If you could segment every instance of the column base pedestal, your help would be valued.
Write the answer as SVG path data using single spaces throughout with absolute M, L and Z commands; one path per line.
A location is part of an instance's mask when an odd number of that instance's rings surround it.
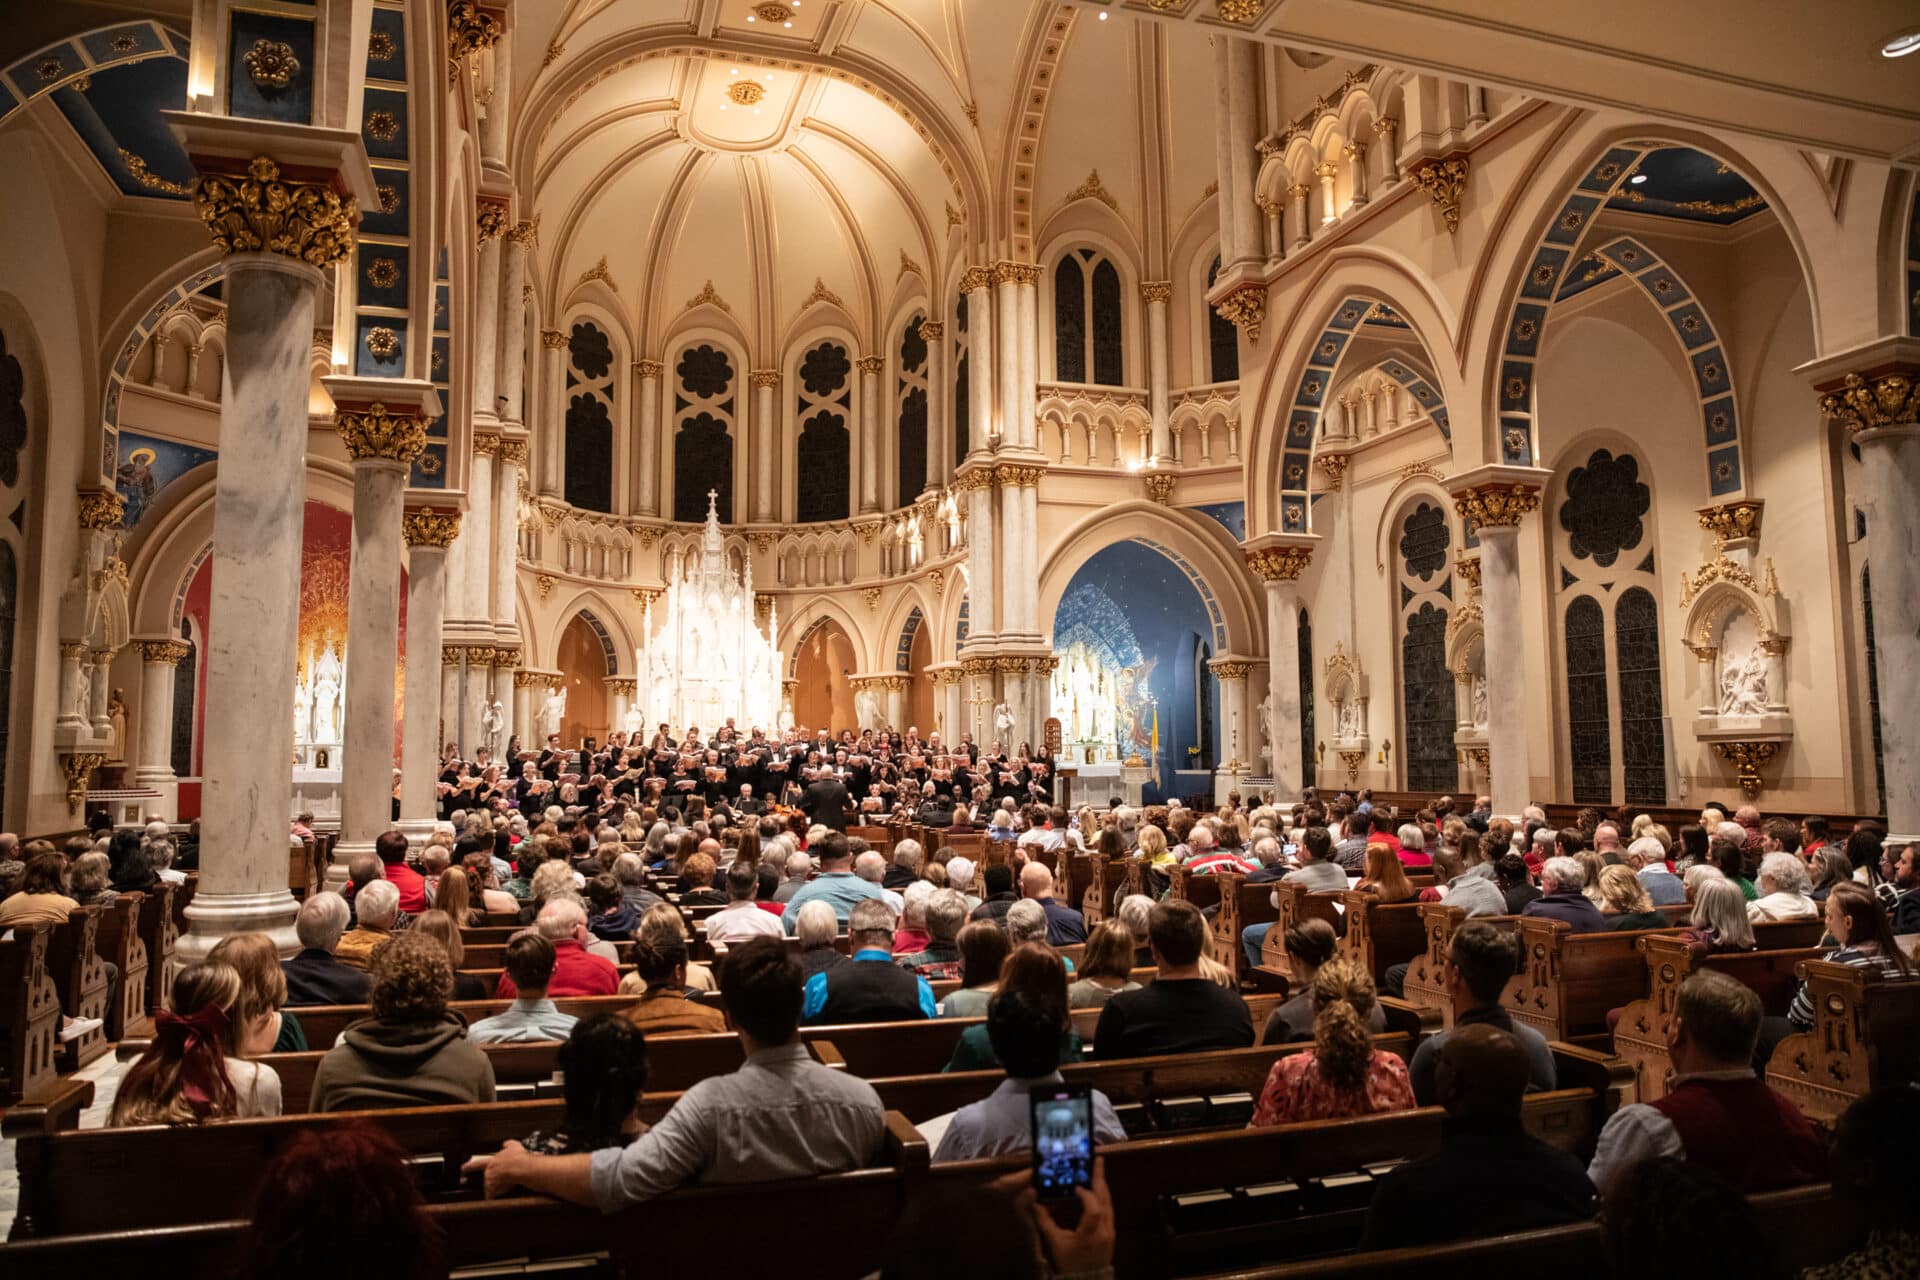
M 395 829 L 407 837 L 410 851 L 417 852 L 424 848 L 437 824 L 436 819 L 409 819 L 403 818 L 393 824 Z
M 339 894 L 349 881 L 348 869 L 352 859 L 361 854 L 375 854 L 374 842 L 368 841 L 350 843 L 342 839 L 335 844 L 330 861 L 325 870 L 325 889 Z
M 177 963 L 185 964 L 201 962 L 221 940 L 236 933 L 265 932 L 273 941 L 284 959 L 301 950 L 293 925 L 300 907 L 288 889 L 284 888 L 239 894 L 197 893 L 185 910 L 187 930 L 178 938 L 174 952 Z

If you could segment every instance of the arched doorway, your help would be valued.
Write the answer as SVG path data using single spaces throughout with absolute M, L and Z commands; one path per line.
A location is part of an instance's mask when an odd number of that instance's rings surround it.
M 793 674 L 798 683 L 793 696 L 793 722 L 811 732 L 824 728 L 834 732 L 856 724 L 851 676 L 858 668 L 854 645 L 844 629 L 832 619 L 822 618 L 812 624 L 802 638 L 794 662 Z
M 590 736 L 598 740 L 605 736 L 608 723 L 607 700 L 608 696 L 607 679 L 612 673 L 602 631 L 586 613 L 576 614 L 563 631 L 557 653 L 556 665 L 562 677 L 566 698 L 561 727 L 561 742 L 571 747 Z
M 907 714 L 905 723 L 895 727 L 903 731 L 909 726 L 917 726 L 923 738 L 934 730 L 936 719 L 934 691 L 932 679 L 927 669 L 932 660 L 930 632 L 926 626 L 920 626 L 914 632 L 908 654 L 908 668 L 910 680 L 907 696 Z

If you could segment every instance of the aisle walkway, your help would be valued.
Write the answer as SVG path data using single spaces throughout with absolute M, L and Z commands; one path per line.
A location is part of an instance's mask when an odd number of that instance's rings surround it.
M 109 1052 L 78 1073 L 79 1078 L 93 1082 L 95 1086 L 94 1102 L 81 1114 L 80 1128 L 104 1128 L 119 1085 L 129 1065 L 118 1061 L 114 1053 Z M 19 1182 L 13 1140 L 0 1141 L 0 1241 L 10 1233 L 19 1198 Z

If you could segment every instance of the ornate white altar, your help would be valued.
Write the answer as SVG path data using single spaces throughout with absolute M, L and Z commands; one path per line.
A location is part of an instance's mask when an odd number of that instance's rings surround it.
M 1085 778 L 1094 775 L 1089 765 L 1115 765 L 1109 776 L 1117 779 L 1121 754 L 1119 746 L 1123 722 L 1122 685 L 1126 678 L 1099 654 L 1083 643 L 1076 642 L 1055 653 L 1058 660 L 1051 682 L 1050 693 L 1053 710 L 1062 717 L 1067 750 Z
M 743 554 L 738 571 L 731 566 L 717 515 L 716 492 L 709 491 L 709 508 L 697 558 L 675 554 L 669 561 L 662 617 L 656 632 L 654 601 L 644 605 L 637 669 L 642 673 L 637 693 L 649 724 L 664 721 L 678 729 L 695 724 L 708 731 L 731 717 L 741 729 L 783 727 L 781 654 L 777 646 L 777 613 L 771 605 L 764 633 L 755 620 L 751 560 Z

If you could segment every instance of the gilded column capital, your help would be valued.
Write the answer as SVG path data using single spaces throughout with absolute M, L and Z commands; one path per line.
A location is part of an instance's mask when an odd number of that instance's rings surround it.
M 1454 568 L 1457 576 L 1475 590 L 1481 586 L 1481 561 L 1477 555 L 1463 555 L 1455 559 Z
M 471 645 L 466 647 L 466 659 L 469 667 L 491 667 L 497 650 L 492 646 L 477 646 Z
M 1148 498 L 1157 505 L 1168 506 L 1177 482 L 1176 474 L 1167 470 L 1148 473 L 1143 479 Z
M 1322 454 L 1314 461 L 1326 477 L 1326 486 L 1329 491 L 1338 492 L 1343 488 L 1344 479 L 1350 465 L 1350 455 L 1343 453 Z
M 988 269 L 992 283 L 996 286 L 1011 283 L 1019 283 L 1019 264 L 1010 260 L 1001 260 L 992 263 Z
M 496 45 L 503 32 L 491 16 L 481 11 L 472 0 L 447 0 L 449 60 L 455 62 L 471 54 Z
M 1698 509 L 1699 525 L 1722 543 L 1760 537 L 1763 505 L 1761 500 L 1743 500 Z
M 150 664 L 175 665 L 190 654 L 193 647 L 184 641 L 172 640 L 142 640 L 138 642 L 143 662 Z
M 530 249 L 538 245 L 538 219 L 518 221 L 504 232 L 505 239 L 525 249 Z
M 562 349 L 568 344 L 568 336 L 564 331 L 547 329 L 541 331 L 541 338 L 543 346 L 549 349 Z
M 499 444 L 498 455 L 502 464 L 524 468 L 527 462 L 528 446 L 525 440 L 503 440 Z
M 770 369 L 750 371 L 748 376 L 750 385 L 756 389 L 777 389 L 781 380 L 781 374 L 779 370 Z
M 640 378 L 645 379 L 659 380 L 663 377 L 665 370 L 665 365 L 663 361 L 648 359 L 641 359 L 634 362 L 634 369 Z
M 883 370 L 885 362 L 884 357 L 877 355 L 866 355 L 858 358 L 856 364 L 863 374 L 877 375 Z
M 492 665 L 497 668 L 506 669 L 514 669 L 521 665 L 523 658 L 522 650 L 516 647 L 509 648 L 498 648 L 494 652 Z
M 992 657 L 966 657 L 961 660 L 961 670 L 967 676 L 977 677 L 991 675 L 995 669 L 995 663 Z
M 961 472 L 954 480 L 954 489 L 961 492 L 970 492 L 990 489 L 994 482 L 994 473 L 991 467 L 975 467 Z
M 525 670 L 515 670 L 513 678 L 513 684 L 516 689 L 531 689 L 540 683 L 540 678 L 537 672 Z
M 1351 159 L 1363 160 L 1369 148 L 1365 142 L 1357 140 L 1349 140 L 1343 148 L 1343 154 Z
M 1264 318 L 1266 299 L 1266 288 L 1256 283 L 1241 286 L 1216 303 L 1215 311 L 1239 329 L 1250 343 L 1258 342 Z
M 1036 286 L 1040 277 L 1040 269 L 1038 265 L 1033 263 L 1012 263 L 1013 278 L 1018 285 L 1025 286 Z
M 1823 416 L 1852 433 L 1915 426 L 1920 412 L 1920 388 L 1916 385 L 1913 368 L 1903 367 L 1889 371 L 1870 373 L 1848 372 L 1840 386 L 1822 396 L 1820 406 Z
M 967 268 L 960 275 L 958 285 L 959 291 L 964 294 L 977 292 L 986 289 L 992 281 L 992 273 L 988 268 L 976 266 Z
M 1392 134 L 1397 128 L 1397 120 L 1389 115 L 1383 115 L 1373 121 L 1372 130 L 1376 136 L 1386 137 Z
M 1457 513 L 1470 520 L 1480 529 L 1518 527 L 1523 517 L 1538 509 L 1540 500 L 1539 487 L 1518 483 L 1496 483 L 1468 489 L 1455 493 L 1454 502 Z
M 1267 582 L 1296 581 L 1310 564 L 1313 548 L 1298 546 L 1276 546 L 1249 550 L 1244 555 L 1249 568 Z
M 1289 194 L 1297 200 L 1303 200 L 1311 194 L 1312 188 L 1306 183 L 1293 183 L 1287 189 Z
M 357 202 L 335 188 L 331 179 L 299 180 L 284 177 L 278 163 L 264 154 L 250 160 L 244 173 L 205 172 L 193 188 L 193 201 L 217 248 L 224 254 L 263 252 L 285 256 L 318 268 L 327 268 L 348 257 L 356 245 Z
M 1323 180 L 1330 181 L 1336 177 L 1339 169 L 1332 161 L 1324 161 L 1315 167 L 1314 173 Z
M 1173 287 L 1171 281 L 1150 281 L 1141 283 L 1139 288 L 1143 302 L 1164 304 L 1170 301 Z
M 1470 168 L 1469 158 L 1464 154 L 1443 158 L 1429 159 L 1416 164 L 1408 174 L 1421 189 L 1425 190 L 1442 215 L 1449 234 L 1457 232 L 1463 199 Z
M 78 522 L 81 528 L 98 531 L 117 529 L 123 523 L 124 499 L 117 491 L 102 489 L 81 489 L 78 493 Z
M 1216 10 L 1221 20 L 1234 25 L 1245 26 L 1254 22 L 1265 6 L 1266 0 L 1216 0 Z
M 407 546 L 426 546 L 444 549 L 452 544 L 459 532 L 461 517 L 459 511 L 430 509 L 405 510 L 402 517 L 402 534 Z
M 508 212 L 505 205 L 497 202 L 484 200 L 479 203 L 476 214 L 476 244 L 483 245 L 505 234 L 509 224 Z
M 608 683 L 610 691 L 617 696 L 632 696 L 637 690 L 637 679 L 630 677 L 614 677 L 609 679 Z
M 1252 664 L 1246 661 L 1230 659 L 1213 659 L 1207 664 L 1217 677 L 1223 680 L 1244 680 L 1250 673 Z
M 1044 468 L 1040 466 L 1020 464 L 1000 464 L 993 469 L 994 481 L 1002 487 L 1037 487 L 1044 473 Z
M 499 456 L 502 442 L 500 436 L 492 434 L 475 435 L 473 442 L 474 454 L 491 458 Z
M 375 401 L 364 406 L 341 407 L 336 409 L 334 425 L 353 461 L 379 460 L 408 465 L 424 450 L 426 439 L 425 423 L 417 414 L 389 412 L 384 402 Z
M 462 648 L 457 645 L 443 645 L 441 653 L 442 666 L 458 667 L 462 661 Z
M 993 660 L 995 669 L 1004 674 L 1018 676 L 1028 674 L 1031 669 L 1031 659 L 1020 656 L 1001 656 Z
M 924 340 L 930 342 L 936 342 L 944 337 L 945 329 L 944 322 L 937 320 L 924 320 L 919 327 L 919 336 Z

